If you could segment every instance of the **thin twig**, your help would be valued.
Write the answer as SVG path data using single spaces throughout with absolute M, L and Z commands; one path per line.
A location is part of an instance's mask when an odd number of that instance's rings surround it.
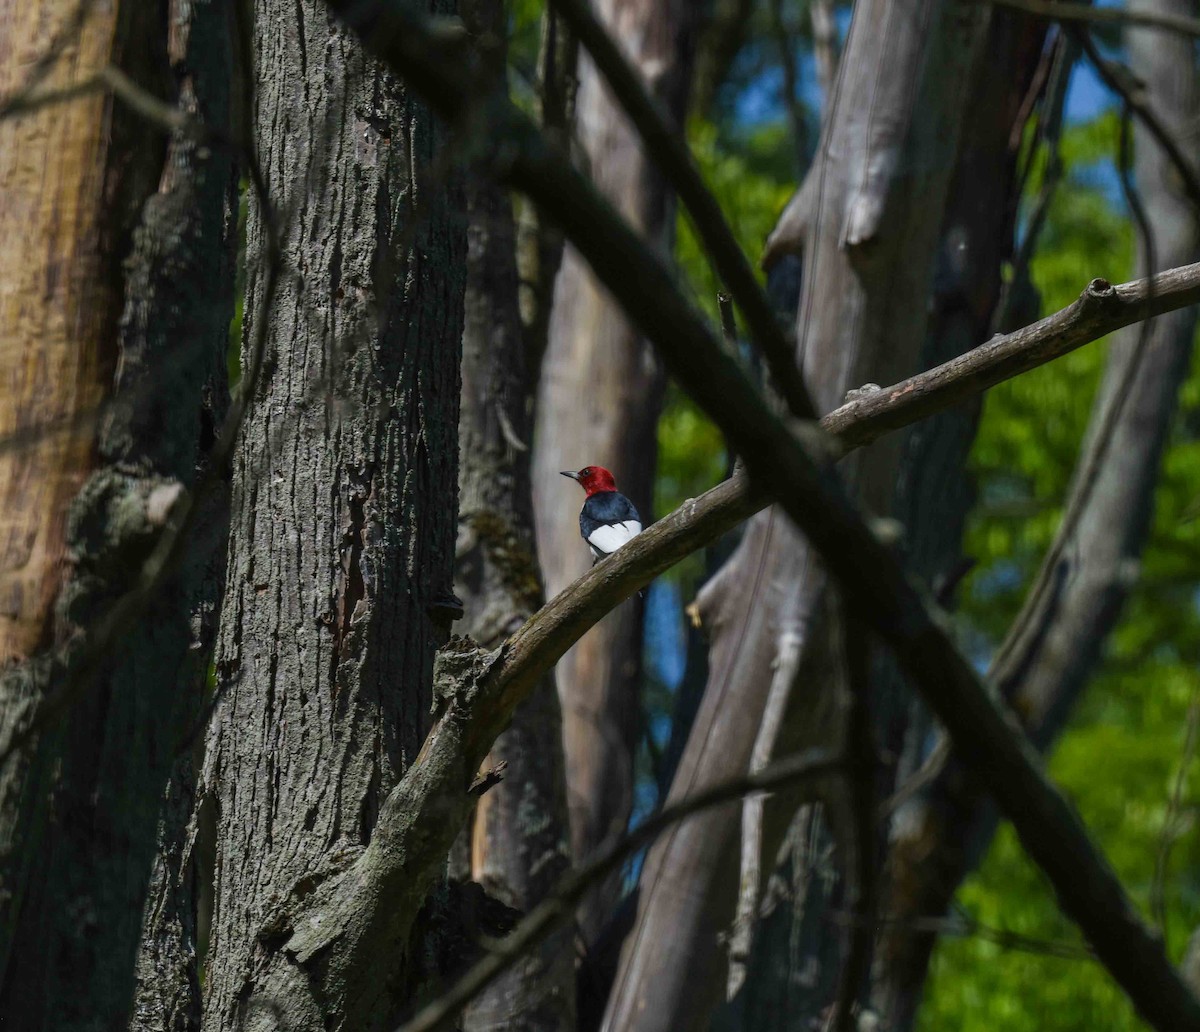
M 1004 289 L 992 322 L 993 328 L 1000 333 L 1009 325 L 1016 307 L 1017 299 L 1027 277 L 1029 265 L 1046 220 L 1050 206 L 1062 177 L 1061 138 L 1067 88 L 1078 51 L 1078 44 L 1061 32 L 1054 45 L 1054 52 L 1038 127 L 1038 139 L 1030 154 L 1030 165 L 1039 145 L 1046 155 L 1040 188 L 1032 209 L 1028 216 L 1019 247 L 1012 261 L 1012 274 Z M 1013 126 L 1014 135 L 1021 133 L 1022 123 Z M 1024 192 L 1024 183 L 1017 192 L 1018 199 Z
M 1143 90 L 1131 73 L 1105 60 L 1099 53 L 1086 30 L 1073 25 L 1069 30 L 1083 52 L 1107 86 L 1122 99 L 1147 129 L 1165 153 L 1180 176 L 1185 193 L 1193 205 L 1200 209 L 1200 179 L 1191 163 L 1181 150 L 1155 110 L 1144 98 Z
M 1170 854 L 1179 833 L 1177 826 L 1178 816 L 1182 808 L 1182 800 L 1197 745 L 1198 731 L 1200 727 L 1200 685 L 1196 685 L 1193 690 L 1188 710 L 1185 739 L 1179 766 L 1167 805 L 1157 849 L 1153 876 L 1149 894 L 1150 912 L 1165 942 L 1169 942 L 1168 935 L 1168 913 L 1165 903 L 1165 890 Z
M 877 915 L 872 922 L 879 927 L 902 927 L 914 933 L 923 933 L 964 938 L 978 938 L 1009 950 L 1064 959 L 1098 962 L 1096 955 L 1087 945 L 1064 940 L 1050 940 L 1030 936 L 1014 931 L 985 924 L 960 907 L 955 907 L 956 918 L 934 917 L 912 917 L 897 915 Z M 842 924 L 853 924 L 859 919 L 844 911 L 834 911 L 829 916 L 830 920 Z
M 462 1009 L 505 970 L 572 918 L 577 906 L 591 887 L 603 880 L 652 842 L 665 829 L 701 811 L 739 799 L 753 793 L 774 791 L 837 772 L 842 762 L 841 757 L 822 750 L 813 750 L 775 762 L 761 771 L 718 784 L 657 812 L 614 843 L 601 847 L 598 855 L 564 878 L 559 888 L 538 906 L 446 992 L 422 1009 L 415 1017 L 401 1026 L 398 1032 L 432 1032 L 449 1026 Z
M 583 0 L 550 0 L 586 49 L 640 135 L 647 151 L 675 190 L 688 213 L 715 272 L 742 312 L 751 336 L 763 354 L 775 386 L 795 417 L 813 418 L 816 412 L 795 360 L 794 349 L 780 327 L 768 301 L 717 202 L 705 184 L 683 139 L 644 87 L 636 71 L 623 56 L 614 41 Z
M 1145 278 L 1114 286 L 1101 279 L 1093 280 L 1073 304 L 1027 327 L 1004 334 L 929 371 L 922 373 L 889 387 L 859 395 L 821 419 L 821 427 L 847 444 L 858 446 L 899 427 L 941 411 L 1000 382 L 1140 320 L 1200 302 L 1200 263 L 1168 270 L 1155 276 L 1153 291 Z
M 1087 4 L 1062 0 L 990 0 L 995 5 L 1067 23 L 1098 25 L 1122 25 L 1141 26 L 1175 32 L 1193 36 L 1200 36 L 1200 19 L 1179 15 L 1129 9 L 1124 7 L 1092 6 Z

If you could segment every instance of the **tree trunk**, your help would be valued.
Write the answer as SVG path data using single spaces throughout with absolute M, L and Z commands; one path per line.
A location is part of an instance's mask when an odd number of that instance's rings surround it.
M 469 219 L 459 447 L 460 467 L 459 534 L 456 559 L 456 591 L 465 606 L 461 631 L 489 650 L 500 647 L 544 602 L 535 551 L 530 466 L 532 399 L 525 364 L 525 341 L 518 300 L 517 233 L 509 194 L 489 181 L 473 180 L 466 191 Z M 470 844 L 469 871 L 489 896 L 518 911 L 528 912 L 547 895 L 570 864 L 560 709 L 553 679 L 549 676 L 514 713 L 511 727 L 500 736 L 484 764 L 486 769 L 506 764 L 503 780 L 482 796 L 475 811 Z M 485 990 L 468 1008 L 463 1027 L 468 1030 L 568 1032 L 576 1025 L 572 933 L 567 930 L 549 938 Z M 497 2 L 477 8 L 474 28 L 504 39 L 503 6 Z M 496 76 L 504 76 L 504 51 L 492 54 Z
M 584 498 L 557 474 L 595 463 L 612 469 L 620 486 L 649 522 L 656 457 L 656 428 L 666 380 L 655 354 L 597 282 L 578 252 L 567 248 L 558 278 L 539 396 L 534 471 L 538 548 L 550 597 L 587 571 L 593 560 L 579 536 L 577 513 Z M 608 835 L 625 829 L 632 805 L 634 761 L 640 729 L 641 607 L 635 600 L 612 613 L 564 657 L 556 671 L 562 706 L 572 847 L 575 858 L 587 857 Z M 671 237 L 673 209 L 665 183 L 650 165 L 631 126 L 612 101 L 592 63 L 581 56 L 576 118 L 585 164 L 600 189 L 655 247 L 665 248 Z M 652 91 L 682 124 L 688 74 L 688 5 L 680 0 L 604 0 L 597 9 L 605 24 L 647 79 Z M 594 941 L 620 892 L 619 879 L 612 878 L 585 903 L 579 918 L 585 943 Z
M 799 351 L 807 381 L 820 409 L 839 404 L 847 389 L 869 380 L 888 384 L 913 370 L 923 340 L 934 259 L 968 82 L 986 19 L 976 4 L 931 0 L 869 0 L 857 6 L 815 169 L 814 209 L 799 316 Z M 823 576 L 784 515 L 772 510 L 754 519 L 734 556 L 702 597 L 702 613 L 713 634 L 709 684 L 670 795 L 674 799 L 746 771 L 768 705 L 777 657 L 795 655 L 807 726 L 816 735 L 832 704 L 824 691 L 804 678 L 804 648 L 821 607 Z M 699 816 L 660 839 L 650 851 L 641 877 L 638 919 L 625 950 L 605 1024 L 613 1030 L 702 1027 L 719 997 L 725 960 L 717 944 L 731 917 L 736 878 L 738 807 L 730 806 Z M 844 467 L 867 509 L 887 513 L 894 484 L 897 444 L 885 440 Z
M 1073 705 L 1095 669 L 1104 644 L 1120 614 L 1149 531 L 1160 462 L 1193 346 L 1196 318 L 1193 308 L 1156 317 L 1139 359 L 1141 324 L 1119 332 L 1112 345 L 1065 512 L 1080 511 L 1077 520 L 1066 531 L 1047 591 L 1030 615 L 1025 634 L 993 668 L 998 684 L 1042 750 L 1055 742 Z M 883 947 L 881 973 L 874 988 L 875 1006 L 899 1029 L 912 1028 L 937 936 L 902 932 L 904 918 L 944 915 L 960 883 L 982 857 L 997 822 L 993 805 L 981 797 L 952 760 L 932 785 L 898 812 L 892 826 L 892 908 L 901 919 Z M 1145 85 L 1146 97 L 1194 167 L 1200 163 L 1200 146 L 1186 133 L 1196 116 L 1200 93 L 1190 43 L 1175 35 L 1134 28 L 1126 30 L 1133 70 Z M 1200 254 L 1200 214 L 1186 197 L 1170 162 L 1152 137 L 1138 125 L 1135 132 L 1135 176 L 1154 238 L 1159 269 L 1196 261 Z M 1164 14 L 1186 15 L 1191 9 L 1179 0 L 1141 0 L 1137 8 Z M 1109 412 L 1114 398 L 1123 390 L 1129 391 L 1114 421 Z M 1109 420 L 1111 438 L 1102 454 L 1103 427 Z M 1144 260 L 1139 260 L 1139 274 L 1146 275 Z M 1094 483 L 1084 472 L 1094 467 Z
M 28 659 L 40 646 L 53 641 L 53 605 L 61 586 L 59 571 L 66 554 L 67 507 L 95 464 L 95 425 L 115 361 L 115 329 L 121 306 L 121 282 L 115 272 L 121 233 L 130 228 L 104 201 L 111 189 L 121 190 L 127 155 L 107 131 L 114 118 L 112 100 L 99 92 L 28 115 L 7 117 L 0 125 L 0 310 L 7 346 L 3 349 L 5 404 L 0 407 L 0 434 L 6 446 L 0 454 L 0 510 L 3 528 L 0 586 L 0 657 L 7 666 Z M 50 49 L 59 30 L 72 39 L 67 56 L 55 62 L 39 89 L 55 89 L 88 76 L 120 57 L 126 44 L 115 5 L 96 12 L 72 33 L 72 0 L 35 4 L 4 0 L 0 9 L 0 97 L 9 98 L 31 84 L 27 72 Z M 139 167 L 127 171 L 138 186 L 146 188 L 161 156 L 146 148 Z
M 281 229 L 285 267 L 277 296 L 265 312 L 267 214 L 252 204 L 248 229 L 247 343 L 266 317 L 267 361 L 235 462 L 229 568 L 216 663 L 220 702 L 209 732 L 201 789 L 215 813 L 214 912 L 205 968 L 205 1029 L 387 1029 L 440 961 L 436 935 L 445 925 L 436 908 L 422 924 L 422 949 L 392 935 L 390 899 L 377 896 L 355 916 L 368 935 L 314 958 L 286 949 L 288 907 L 309 899 L 364 852 L 388 792 L 414 760 L 430 725 L 432 662 L 457 607 L 451 591 L 457 495 L 457 430 L 464 249 L 457 194 L 431 172 L 438 138 L 427 110 L 315 1 L 260 0 L 255 30 L 256 126 L 264 174 L 278 210 L 289 215 Z
M 1011 143 L 1042 53 L 1045 26 L 1027 16 L 998 11 L 993 16 L 984 51 L 990 56 L 970 89 L 970 110 L 941 233 L 929 335 L 921 354 L 921 368 L 930 368 L 977 345 L 988 338 L 1000 294 L 1002 263 L 1010 257 L 1015 213 L 1016 155 Z M 829 1006 L 846 950 L 845 929 L 827 919 L 831 910 L 847 904 L 844 864 L 858 847 L 882 851 L 883 841 L 852 842 L 845 820 L 831 821 L 825 808 L 806 805 L 789 829 L 777 878 L 789 891 L 767 892 L 740 1005 L 740 1015 L 732 1027 L 751 1029 L 804 1029 Z M 964 466 L 977 427 L 978 400 L 918 424 L 906 436 L 892 513 L 904 529 L 903 546 L 909 567 L 938 593 L 949 592 L 961 569 L 961 538 L 972 495 Z M 930 719 L 891 663 L 881 657 L 875 672 L 876 737 L 882 753 L 903 758 L 880 772 L 877 794 L 884 798 L 924 757 L 920 747 L 929 737 Z M 875 863 L 883 873 L 882 909 L 890 914 L 892 882 L 905 880 L 882 854 Z M 880 933 L 881 950 L 887 950 L 895 925 L 885 925 Z M 797 745 L 787 731 L 776 748 L 785 753 Z M 876 1001 L 875 1008 L 889 1028 L 893 1012 Z M 877 983 L 891 977 L 886 962 L 873 971 Z M 767 834 L 763 861 L 773 862 L 772 835 Z
M 10 663 L 0 693 L 5 742 L 45 711 L 44 701 L 82 677 L 80 694 L 5 765 L 0 784 L 0 878 L 6 891 L 0 922 L 0 1011 L 11 1026 L 29 1030 L 122 1027 L 133 1002 L 140 923 L 166 782 L 185 737 L 202 656 L 194 654 L 190 618 L 202 598 L 211 548 L 223 538 L 221 491 L 199 498 L 201 516 L 188 556 L 147 603 L 153 616 L 109 634 L 96 669 L 79 665 L 114 602 L 135 588 L 145 560 L 183 490 L 192 487 L 210 446 L 225 387 L 224 361 L 233 282 L 230 156 L 177 136 L 167 141 L 140 117 L 98 93 L 0 123 L 0 279 L 11 369 L 5 447 L 0 459 L 7 530 L 5 643 Z M 7 46 L 5 96 L 60 27 L 68 43 L 42 88 L 66 85 L 113 62 L 141 86 L 225 128 L 229 112 L 228 37 L 223 13 L 203 2 L 172 10 L 174 34 L 154 6 L 114 5 L 92 8 L 77 34 L 68 27 L 71 4 L 0 7 L 0 36 Z M 113 390 L 101 421 L 100 407 L 108 383 Z

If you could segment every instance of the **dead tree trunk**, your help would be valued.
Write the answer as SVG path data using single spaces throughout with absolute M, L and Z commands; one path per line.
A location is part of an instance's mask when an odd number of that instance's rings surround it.
M 284 948 L 293 909 L 364 852 L 386 794 L 413 762 L 430 724 L 432 661 L 457 609 L 451 592 L 457 495 L 457 430 L 465 227 L 453 212 L 462 202 L 433 171 L 438 138 L 427 110 L 315 1 L 261 0 L 255 27 L 256 132 L 265 176 L 278 210 L 288 215 L 281 229 L 285 274 L 266 314 L 266 362 L 234 466 L 229 569 L 217 658 L 219 705 L 209 731 L 201 790 L 215 822 L 212 930 L 206 960 L 204 1028 L 209 1029 L 372 1029 L 390 1027 L 437 960 L 437 916 L 422 923 L 423 949 L 391 936 L 386 897 L 355 913 L 358 948 L 312 960 Z M 255 340 L 267 285 L 265 213 L 252 205 L 248 226 L 247 342 Z
M 538 546 L 548 594 L 553 596 L 589 569 L 591 557 L 579 537 L 577 515 L 582 498 L 557 472 L 593 464 L 608 466 L 645 517 L 650 514 L 656 455 L 656 428 L 666 380 L 654 352 L 603 290 L 577 252 L 567 249 L 558 278 L 539 395 L 534 475 Z M 640 726 L 637 686 L 641 662 L 641 605 L 632 601 L 603 620 L 557 666 L 557 682 L 562 703 L 572 849 L 577 859 L 589 855 L 612 831 L 625 828 L 632 804 L 633 766 Z M 630 125 L 612 101 L 592 63 L 581 56 L 575 137 L 581 141 L 585 166 L 601 190 L 655 247 L 665 247 L 671 236 L 672 205 L 665 183 L 649 164 Z M 688 5 L 680 0 L 603 0 L 598 9 L 606 25 L 648 80 L 652 90 L 682 124 L 688 69 Z M 620 888 L 614 879 L 585 905 L 581 917 L 584 939 L 591 943 L 609 914 Z
M 857 6 L 810 187 L 814 199 L 799 320 L 799 352 L 810 389 L 822 410 L 838 405 L 847 389 L 869 380 L 884 383 L 912 371 L 924 338 L 929 287 L 966 91 L 986 19 L 976 4 L 932 0 L 870 0 Z M 790 690 L 818 612 L 824 579 L 804 543 L 782 514 L 773 510 L 753 520 L 737 552 L 706 591 L 701 610 L 713 635 L 709 684 L 670 795 L 675 799 L 746 770 L 771 694 Z M 736 883 L 737 806 L 695 818 L 659 840 L 647 858 L 640 883 L 639 915 L 625 950 L 606 1018 L 607 1029 L 702 1027 L 719 998 L 725 960 L 717 940 L 728 929 Z M 883 442 L 846 468 L 866 507 L 886 514 L 895 477 L 896 444 Z M 829 704 L 820 684 L 797 683 L 808 703 L 809 725 L 816 728 Z
M 1022 625 L 1024 629 L 994 666 L 997 682 L 1040 749 L 1052 746 L 1093 671 L 1130 591 L 1149 530 L 1161 457 L 1191 353 L 1196 323 L 1194 308 L 1157 317 L 1143 346 L 1141 324 L 1122 330 L 1112 345 L 1065 511 L 1078 513 L 1072 524 L 1060 530 L 1061 544 Z M 900 919 L 881 945 L 880 968 L 873 987 L 874 1007 L 889 1018 L 889 1028 L 911 1029 L 919 1004 L 936 935 L 902 932 L 907 918 L 943 915 L 960 883 L 982 857 L 996 824 L 995 813 L 952 760 L 937 781 L 898 812 L 891 831 L 891 908 Z M 1146 96 L 1194 167 L 1200 164 L 1200 147 L 1188 132 L 1197 115 L 1200 93 L 1190 42 L 1176 35 L 1130 28 L 1127 35 L 1134 72 L 1145 85 Z M 1135 174 L 1154 240 L 1158 269 L 1196 260 L 1200 250 L 1200 214 L 1188 200 L 1168 158 L 1150 135 L 1138 127 L 1135 133 Z M 1191 9 L 1179 0 L 1143 0 L 1137 7 L 1165 14 L 1186 15 Z M 1125 399 L 1117 411 L 1111 406 L 1123 394 Z M 1140 258 L 1140 275 L 1148 272 Z
M 224 362 L 232 295 L 232 155 L 162 131 L 100 92 L 0 123 L 0 278 L 8 371 L 1 473 L 5 522 L 5 670 L 0 695 L 4 743 L 42 719 L 46 726 L 7 760 L 0 777 L 0 1012 L 7 1024 L 29 1030 L 95 1028 L 98 1017 L 119 1028 L 132 1007 L 141 912 L 154 855 L 159 810 L 176 754 L 182 748 L 206 656 L 195 650 L 190 618 L 203 600 L 213 546 L 223 543 L 221 491 L 198 498 L 197 540 L 147 603 L 153 616 L 103 631 L 114 603 L 136 588 L 143 563 L 184 491 L 193 488 L 213 439 L 225 388 Z M 115 63 L 139 85 L 226 131 L 229 111 L 229 41 L 224 14 L 206 3 L 171 5 L 172 35 L 154 7 L 93 6 L 82 25 L 72 25 L 72 4 L 0 5 L 0 33 L 7 47 L 2 90 L 7 98 L 58 31 L 67 45 L 41 87 L 62 86 Z M 81 686 L 68 705 L 51 714 L 46 701 L 74 683 Z
M 1023 15 L 996 11 L 984 46 L 988 57 L 971 88 L 967 121 L 941 233 L 928 338 L 920 356 L 922 369 L 948 360 L 988 339 L 1000 296 L 1002 265 L 1011 255 L 1016 204 L 1016 142 L 1021 139 L 1019 120 L 1043 54 L 1044 24 Z M 726 1028 L 804 1030 L 830 1005 L 846 952 L 846 929 L 828 918 L 831 911 L 847 905 L 845 865 L 857 848 L 883 852 L 882 837 L 855 843 L 847 820 L 831 821 L 825 806 L 805 805 L 788 830 L 776 879 L 788 889 L 766 894 L 750 957 L 745 962 L 747 977 Z M 964 465 L 975 434 L 979 407 L 978 400 L 919 423 L 905 436 L 892 513 L 903 528 L 902 546 L 909 566 L 934 591 L 949 592 L 961 569 L 961 531 L 973 500 Z M 880 769 L 876 791 L 884 799 L 924 756 L 920 748 L 930 734 L 930 718 L 891 663 L 876 661 L 874 694 L 876 739 L 882 752 L 902 760 Z M 882 909 L 891 912 L 887 891 L 896 872 L 883 854 L 875 860 L 875 869 L 884 871 Z M 769 827 L 764 838 L 762 862 L 768 871 L 776 863 L 775 836 Z M 778 750 L 785 752 L 794 747 L 793 717 L 785 719 Z M 880 949 L 886 951 L 893 925 L 882 929 Z M 877 980 L 890 977 L 883 959 L 874 970 Z M 876 1006 L 889 1028 L 893 1012 Z M 844 808 L 847 797 L 838 795 L 834 805 Z

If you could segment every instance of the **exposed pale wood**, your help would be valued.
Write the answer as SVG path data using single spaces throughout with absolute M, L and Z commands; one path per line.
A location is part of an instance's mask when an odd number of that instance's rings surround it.
M 94 463 L 94 413 L 106 393 L 116 355 L 111 331 L 120 305 L 119 282 L 108 267 L 112 213 L 104 198 L 111 100 L 95 93 L 30 115 L 0 120 L 0 382 L 5 386 L 0 412 L 0 438 L 25 434 L 23 446 L 0 452 L 0 664 L 24 659 L 50 637 L 51 606 L 62 584 L 67 507 Z M 26 85 L 29 71 L 73 17 L 78 0 L 50 0 L 44 3 L 0 1 L 0 97 L 9 97 Z M 97 4 L 40 86 L 57 89 L 94 74 L 113 60 L 118 4 Z
M 231 200 L 234 183 L 230 153 L 204 147 L 189 133 L 166 135 L 140 111 L 94 91 L 0 122 L 0 166 L 43 179 L 0 194 L 1 249 L 24 248 L 37 282 L 4 272 L 0 290 L 22 289 L 19 333 L 5 340 L 5 361 L 22 354 L 45 375 L 62 375 L 61 384 L 43 383 L 45 410 L 73 427 L 66 433 L 28 436 L 29 445 L 4 453 L 34 464 L 29 475 L 55 485 L 56 466 L 74 448 L 96 466 L 80 486 L 77 467 L 54 490 L 76 486 L 65 528 L 65 558 L 44 571 L 55 593 L 53 646 L 5 670 L 0 682 L 0 728 L 7 752 L 0 777 L 0 1010 L 9 1024 L 33 1032 L 91 1029 L 100 1015 L 114 1027 L 124 1027 L 134 1000 L 138 949 L 146 940 L 141 918 L 155 852 L 159 810 L 173 762 L 196 708 L 208 655 L 194 634 L 212 603 L 209 557 L 224 542 L 223 491 L 208 492 L 195 514 L 185 556 L 157 581 L 153 619 L 131 620 L 88 667 L 94 632 L 142 586 L 140 578 L 180 500 L 202 474 L 225 401 L 225 360 L 233 284 Z M 192 115 L 202 107 L 214 130 L 225 130 L 229 109 L 228 52 L 219 42 L 225 21 L 208 0 L 192 0 L 166 33 L 165 11 L 151 5 L 93 3 L 81 37 L 63 33 L 64 56 L 38 89 L 52 89 L 103 64 L 131 90 L 169 96 Z M 177 937 L 155 957 L 178 981 L 138 1001 L 154 1027 L 196 1017 L 196 970 L 190 944 Z M 109 388 L 96 440 L 76 419 L 97 396 L 77 375 L 103 359 Z M 83 690 L 41 728 L 36 726 L 68 684 L 77 679 Z M 55 11 L 54 33 L 75 4 L 27 5 L 29 12 Z M 95 52 L 97 26 L 106 26 L 108 53 Z M 64 514 L 38 511 L 48 533 Z M 24 498 L 8 498 L 4 516 L 19 514 Z M 62 386 L 69 407 L 55 409 L 54 386 Z

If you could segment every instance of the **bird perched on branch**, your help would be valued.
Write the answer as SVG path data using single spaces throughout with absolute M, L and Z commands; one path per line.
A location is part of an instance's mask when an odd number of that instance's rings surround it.
M 584 489 L 587 495 L 579 516 L 581 535 L 594 554 L 594 562 L 606 557 L 643 531 L 641 517 L 629 499 L 617 491 L 614 477 L 607 469 L 597 466 L 587 466 L 577 471 L 563 471 L 561 475 L 575 479 Z

